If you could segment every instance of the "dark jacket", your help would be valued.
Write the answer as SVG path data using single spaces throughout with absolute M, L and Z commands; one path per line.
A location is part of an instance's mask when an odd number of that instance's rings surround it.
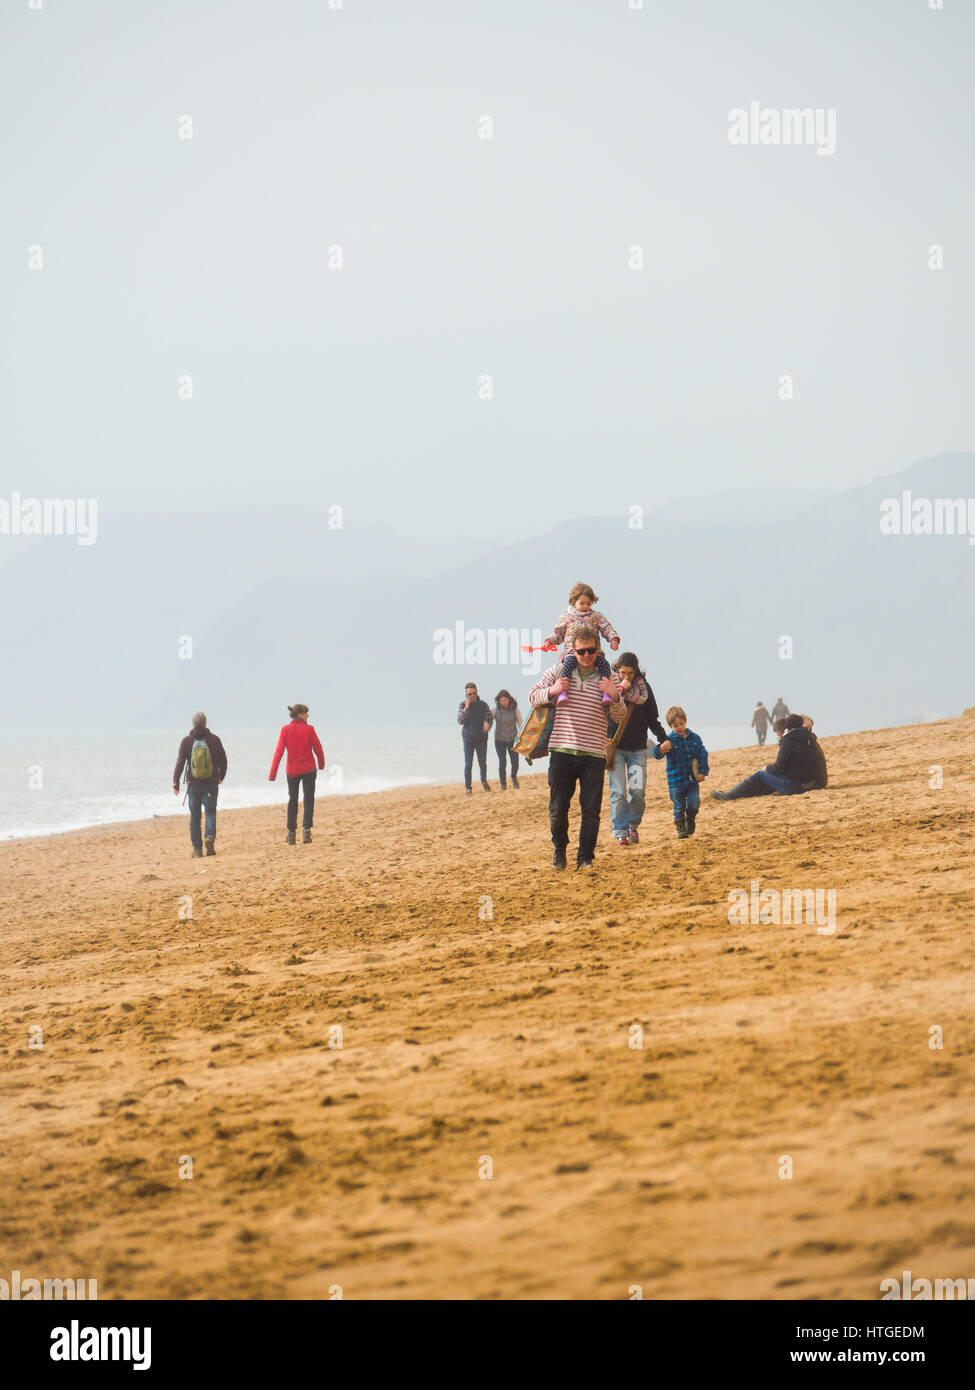
M 465 739 L 475 740 L 487 737 L 483 727 L 486 721 L 489 726 L 494 722 L 494 717 L 488 705 L 484 700 L 479 698 L 466 708 L 466 701 L 462 701 L 459 706 L 458 717 L 458 722 L 462 727 L 462 734 Z
M 812 742 L 813 750 L 817 763 L 817 773 L 811 789 L 825 789 L 828 785 L 828 775 L 827 764 L 824 752 L 815 735 L 809 730 Z
M 652 732 L 658 741 L 665 741 L 667 734 L 660 722 L 658 708 L 653 692 L 648 683 L 644 682 L 647 690 L 647 699 L 641 703 L 633 705 L 629 720 L 617 746 L 623 751 L 641 751 L 647 749 L 648 731 Z M 612 729 L 607 736 L 613 737 Z
M 810 731 L 804 728 L 786 730 L 779 744 L 777 761 L 766 769 L 777 775 L 789 778 L 801 784 L 814 784 L 824 771 L 825 759 L 817 744 L 815 738 Z
M 215 787 L 226 777 L 228 763 L 226 754 L 220 738 L 207 728 L 201 730 L 193 729 L 181 740 L 173 776 L 173 787 L 178 788 L 184 767 L 187 766 L 187 784 L 196 786 Z M 199 738 L 203 738 L 209 747 L 213 766 L 213 775 L 208 779 L 196 779 L 189 775 L 188 769 L 193 743 Z

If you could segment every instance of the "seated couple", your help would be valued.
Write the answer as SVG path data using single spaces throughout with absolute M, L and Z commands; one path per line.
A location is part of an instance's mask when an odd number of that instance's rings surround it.
M 776 762 L 748 777 L 727 792 L 712 791 L 711 796 L 720 801 L 724 801 L 776 793 L 790 795 L 827 787 L 828 777 L 825 755 L 812 730 L 812 719 L 796 714 L 788 717 L 781 737 Z

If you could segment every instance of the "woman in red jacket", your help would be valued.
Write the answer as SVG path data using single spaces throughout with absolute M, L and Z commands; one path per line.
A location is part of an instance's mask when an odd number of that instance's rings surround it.
M 325 768 L 325 757 L 322 745 L 313 726 L 308 723 L 308 706 L 299 703 L 288 707 L 292 722 L 282 727 L 268 778 L 274 782 L 282 755 L 287 750 L 286 772 L 289 791 L 287 822 L 287 843 L 293 846 L 296 842 L 297 814 L 299 787 L 303 794 L 303 843 L 310 843 L 313 820 L 316 776 L 316 758 L 319 770 Z

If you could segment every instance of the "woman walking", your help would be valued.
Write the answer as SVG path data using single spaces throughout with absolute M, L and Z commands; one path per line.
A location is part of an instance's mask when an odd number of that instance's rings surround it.
M 298 796 L 301 789 L 303 800 L 303 843 L 310 843 L 313 820 L 316 776 L 316 758 L 319 771 L 325 768 L 325 757 L 323 747 L 313 726 L 308 723 L 308 706 L 300 703 L 288 707 L 292 722 L 282 727 L 268 778 L 274 782 L 282 755 L 287 750 L 286 772 L 289 791 L 287 819 L 287 844 L 294 845 L 296 841 Z
M 519 757 L 513 746 L 517 738 L 518 730 L 522 721 L 519 709 L 513 696 L 507 690 L 503 689 L 497 694 L 494 712 L 495 744 L 499 765 L 499 778 L 501 790 L 506 790 L 506 759 L 510 758 L 512 787 L 518 789 L 517 773 L 519 765 Z

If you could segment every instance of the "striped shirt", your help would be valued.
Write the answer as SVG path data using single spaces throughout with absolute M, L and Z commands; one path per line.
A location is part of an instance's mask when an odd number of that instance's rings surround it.
M 611 706 L 603 703 L 598 676 L 582 681 L 577 670 L 569 679 L 568 700 L 556 705 L 550 747 L 554 751 L 573 752 L 606 758 L 606 713 L 618 723 L 623 717 L 624 709 L 619 690 L 619 677 L 614 671 L 611 678 L 616 689 L 616 700 Z M 561 662 L 545 671 L 529 694 L 529 702 L 533 708 L 550 703 L 549 689 L 562 675 Z

